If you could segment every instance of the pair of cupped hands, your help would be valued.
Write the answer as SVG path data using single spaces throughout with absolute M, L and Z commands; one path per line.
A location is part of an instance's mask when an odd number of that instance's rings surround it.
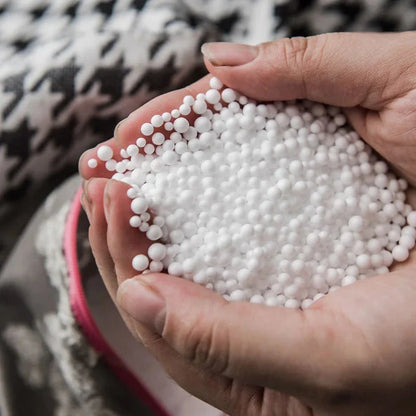
M 97 154 L 93 148 L 81 156 L 80 171 L 84 179 L 83 205 L 90 222 L 89 237 L 98 267 L 107 289 L 131 332 L 160 362 L 173 379 L 189 392 L 231 415 L 268 416 L 330 416 L 416 415 L 416 261 L 412 254 L 406 262 L 393 267 L 390 273 L 365 279 L 325 296 L 303 311 L 239 302 L 227 302 L 221 296 L 190 281 L 161 273 L 138 275 L 131 265 L 131 259 L 138 252 L 146 252 L 149 243 L 142 234 L 129 226 L 130 201 L 126 195 L 127 185 L 107 178 L 111 175 L 102 167 L 90 169 L 86 161 Z M 205 44 L 202 49 L 208 71 L 229 86 L 252 98 L 264 101 L 272 100 L 307 99 L 344 108 L 349 121 L 366 142 L 388 161 L 395 170 L 412 184 L 416 184 L 416 31 L 396 34 L 335 33 L 303 38 L 283 39 L 254 46 L 220 43 Z M 152 115 L 176 109 L 186 95 L 208 90 L 208 76 L 187 87 L 158 97 L 133 112 L 117 126 L 114 137 L 105 143 L 117 150 L 135 142 L 141 124 L 149 121 Z M 416 207 L 416 199 L 410 186 L 407 199 Z

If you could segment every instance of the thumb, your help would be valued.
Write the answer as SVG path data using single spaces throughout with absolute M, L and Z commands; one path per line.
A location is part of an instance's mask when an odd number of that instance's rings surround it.
M 253 46 L 228 43 L 207 43 L 202 46 L 202 50 L 208 70 L 230 87 L 258 100 L 274 100 L 307 99 L 341 107 L 351 107 L 360 105 L 371 110 L 379 110 L 382 105 L 403 93 L 400 89 L 403 85 L 407 88 L 414 82 L 409 79 L 409 83 L 397 82 L 407 76 L 408 69 L 413 65 L 408 51 L 414 49 L 416 37 L 415 32 L 398 33 L 333 33 L 307 37 L 286 38 Z
M 332 381 L 328 374 L 331 369 L 331 353 L 341 349 L 342 337 L 334 337 L 331 330 L 323 329 L 328 319 L 322 317 L 319 309 L 311 309 L 305 312 L 277 307 L 251 304 L 247 302 L 227 302 L 219 295 L 187 280 L 162 274 L 146 274 L 125 281 L 120 285 L 117 298 L 121 308 L 139 322 L 158 334 L 180 355 L 199 368 L 253 385 L 264 386 L 278 389 L 282 392 L 301 395 L 311 393 L 311 387 L 319 385 L 323 389 L 325 383 Z

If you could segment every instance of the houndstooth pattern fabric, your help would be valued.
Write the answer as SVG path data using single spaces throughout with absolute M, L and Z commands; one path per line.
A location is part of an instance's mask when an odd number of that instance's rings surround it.
M 199 77 L 203 70 L 199 47 L 204 41 L 221 40 L 255 43 L 279 37 L 348 30 L 408 30 L 416 27 L 416 6 L 413 0 L 127 0 L 0 0 L 0 231 L 0 263 L 17 232 L 54 184 L 75 171 L 80 154 L 88 148 L 111 136 L 114 126 L 130 112 L 154 96 L 181 86 Z

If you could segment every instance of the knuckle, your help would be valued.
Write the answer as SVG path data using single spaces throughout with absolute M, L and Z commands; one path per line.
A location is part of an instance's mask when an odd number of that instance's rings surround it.
M 308 80 L 312 74 L 317 72 L 322 69 L 323 62 L 326 55 L 328 34 L 316 35 L 318 36 L 285 38 L 275 42 L 271 42 L 265 45 L 265 49 L 277 46 L 278 61 L 283 62 L 285 69 L 295 75 L 303 87 L 303 92 L 306 97 L 307 94 Z
M 208 319 L 199 319 L 194 321 L 187 329 L 183 338 L 183 349 L 185 357 L 193 364 L 216 373 L 223 373 L 229 367 L 229 340 L 226 329 L 221 325 L 221 321 L 214 319 L 211 315 Z
M 297 70 L 301 69 L 308 46 L 308 38 L 304 37 L 294 37 L 292 38 L 287 38 L 282 42 L 284 57 L 288 65 L 288 67 Z
M 374 369 L 379 367 L 379 363 L 377 363 L 376 352 L 372 350 L 365 335 L 359 330 L 357 330 L 347 317 L 343 314 L 336 314 L 338 325 L 338 329 L 327 323 L 319 327 L 319 345 L 327 345 L 328 360 L 332 363 L 323 372 L 317 384 L 319 390 L 319 394 L 323 402 L 330 407 L 337 408 L 344 406 L 356 400 L 358 391 L 364 392 L 368 386 L 368 375 L 374 373 Z M 339 328 L 347 328 L 348 338 L 345 334 L 340 333 Z M 342 345 L 346 351 L 342 356 L 339 356 L 339 350 Z

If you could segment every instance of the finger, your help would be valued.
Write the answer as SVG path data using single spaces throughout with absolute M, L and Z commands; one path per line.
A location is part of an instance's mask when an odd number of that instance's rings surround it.
M 199 92 L 203 92 L 208 89 L 209 81 L 209 77 L 207 76 L 192 84 L 186 87 L 157 97 L 147 103 L 133 112 L 116 126 L 114 133 L 115 137 L 105 142 L 101 143 L 94 148 L 88 150 L 81 155 L 79 163 L 79 172 L 84 179 L 88 179 L 92 177 L 100 177 L 111 178 L 114 172 L 109 172 L 105 166 L 105 162 L 101 161 L 97 156 L 97 151 L 100 146 L 107 145 L 111 147 L 114 154 L 113 158 L 118 161 L 122 159 L 119 153 L 122 148 L 126 148 L 128 145 L 136 143 L 136 140 L 142 135 L 140 129 L 142 124 L 150 121 L 152 116 L 177 109 L 182 104 L 184 96 L 189 95 L 195 97 Z M 88 166 L 88 161 L 93 158 L 96 159 L 98 164 L 97 167 L 92 168 Z M 163 132 L 168 138 L 172 131 L 166 131 L 162 126 L 153 130 Z M 196 115 L 190 115 L 185 117 L 191 122 Z M 147 141 L 151 143 L 151 136 L 143 136 Z
M 153 115 L 160 115 L 165 112 L 170 112 L 174 109 L 177 109 L 182 104 L 184 96 L 189 95 L 194 97 L 201 92 L 205 92 L 209 87 L 209 76 L 206 76 L 196 82 L 184 88 L 170 92 L 155 98 L 133 112 L 117 126 L 115 133 L 115 139 L 120 148 L 125 148 L 130 144 L 135 143 L 137 138 L 142 136 L 141 129 L 142 124 L 150 121 Z M 169 136 L 171 132 L 164 130 L 164 126 L 154 131 L 160 131 Z M 144 136 L 147 141 L 151 141 L 150 136 Z M 185 116 L 189 119 L 190 116 Z
M 225 412 L 230 415 L 239 415 L 256 416 L 261 413 L 263 394 L 263 389 L 259 387 L 249 386 L 227 378 L 223 376 L 206 371 L 192 364 L 186 359 L 179 354 L 161 338 L 147 334 L 143 336 L 143 329 L 139 328 L 141 339 L 154 357 L 158 360 L 169 376 L 180 386 L 185 390 L 194 396 Z M 273 407 L 278 407 L 280 400 L 275 400 Z M 284 397 L 278 397 L 283 402 L 284 404 Z
M 340 347 L 345 348 L 343 337 L 335 337 L 325 325 L 332 321 L 321 310 L 296 311 L 283 308 L 276 308 L 246 303 L 228 303 L 220 296 L 202 287 L 183 279 L 161 274 L 148 274 L 125 281 L 120 287 L 117 298 L 121 307 L 142 324 L 160 334 L 172 348 L 195 365 L 214 373 L 239 380 L 244 383 L 274 388 L 285 393 L 300 395 L 319 385 L 324 386 L 333 368 L 332 357 L 337 355 Z M 323 363 L 323 350 L 329 361 Z
M 113 138 L 101 143 L 95 147 L 84 152 L 81 156 L 79 160 L 78 170 L 81 176 L 85 179 L 89 179 L 94 177 L 99 178 L 111 178 L 114 173 L 113 171 L 109 171 L 106 167 L 106 162 L 100 160 L 97 156 L 97 151 L 100 146 L 106 145 L 110 147 L 113 151 L 113 160 L 119 161 L 122 159 L 120 155 L 120 149 Z M 98 162 L 96 167 L 91 167 L 87 164 L 90 159 L 94 159 Z
M 132 266 L 132 260 L 135 255 L 140 254 L 147 254 L 148 249 L 152 242 L 146 238 L 146 234 L 138 229 L 130 226 L 129 219 L 133 214 L 130 207 L 132 201 L 127 195 L 128 185 L 111 179 L 107 184 L 105 191 L 105 212 L 108 223 L 107 235 L 107 239 L 109 251 L 115 265 L 115 270 L 119 284 L 126 279 L 133 277 L 137 272 Z
M 360 105 L 369 109 L 376 110 L 404 92 L 396 80 L 406 77 L 405 84 L 406 92 L 415 86 L 415 81 L 407 78 L 406 71 L 412 64 L 408 51 L 414 48 L 416 34 L 412 32 L 383 34 L 375 33 L 334 33 L 308 37 L 287 38 L 261 44 L 257 46 L 238 45 L 227 43 L 213 43 L 205 44 L 202 49 L 209 72 L 221 79 L 225 84 L 253 98 L 261 100 L 272 100 L 307 99 L 337 106 L 348 107 Z
M 92 178 L 84 186 L 84 192 L 87 205 L 88 215 L 90 220 L 89 237 L 90 242 L 94 257 L 100 274 L 111 298 L 115 302 L 118 285 L 114 262 L 111 256 L 108 245 L 107 238 L 108 225 L 105 216 L 103 203 L 104 199 L 105 188 L 108 180 L 101 178 Z M 130 330 L 134 333 L 136 325 L 125 312 L 121 311 L 117 304 L 115 303 L 123 319 Z M 144 333 L 149 332 L 144 329 Z
M 220 375 L 216 375 L 202 370 L 183 357 L 164 341 L 161 337 L 123 313 L 123 317 L 133 334 L 142 341 L 155 357 L 160 362 L 167 372 L 179 385 L 192 394 L 216 407 L 233 414 L 240 414 L 250 405 L 261 403 L 262 389 L 243 385 Z M 140 252 L 146 253 L 149 244 L 143 233 L 131 227 L 128 223 L 128 219 L 131 214 L 129 199 L 126 195 L 127 184 L 109 180 L 105 190 L 100 189 L 101 193 L 105 192 L 106 215 L 108 219 L 107 233 L 103 236 L 103 227 L 100 228 L 100 234 L 95 235 L 94 243 L 96 246 L 96 240 L 108 241 L 108 255 L 110 255 L 113 268 L 117 273 L 117 277 L 113 274 L 110 280 L 111 291 L 117 279 L 121 282 L 138 273 L 131 267 L 131 257 Z M 101 221 L 106 223 L 102 207 L 100 211 Z M 257 400 L 252 399 L 257 396 Z
M 115 278 L 114 263 L 109 253 L 106 236 L 107 232 L 107 223 L 105 219 L 103 204 L 104 191 L 107 181 L 105 178 L 91 178 L 84 186 L 84 193 L 88 206 L 88 216 L 90 221 L 89 236 L 91 247 L 99 272 L 108 291 L 113 301 L 118 288 L 117 280 Z

